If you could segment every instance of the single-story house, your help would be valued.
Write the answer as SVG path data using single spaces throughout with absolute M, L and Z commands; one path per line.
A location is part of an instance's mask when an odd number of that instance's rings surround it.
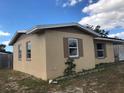
M 108 38 L 104 38 L 102 37 L 97 33 L 88 28 L 77 23 L 68 23 L 70 24 L 66 24 L 46 25 L 40 25 L 36 26 L 29 30 L 25 31 L 18 31 L 15 35 L 10 42 L 10 45 L 13 45 L 14 60 L 13 65 L 14 70 L 16 70 L 24 72 L 35 76 L 44 80 L 52 79 L 63 75 L 63 73 L 66 67 L 65 63 L 68 58 L 72 58 L 75 60 L 76 68 L 76 72 L 82 71 L 82 69 L 90 69 L 94 68 L 96 64 L 105 63 L 115 62 L 114 44 L 115 45 L 124 43 L 124 41 L 120 39 Z

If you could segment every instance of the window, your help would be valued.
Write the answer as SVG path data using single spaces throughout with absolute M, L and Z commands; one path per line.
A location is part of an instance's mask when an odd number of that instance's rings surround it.
M 78 39 L 70 38 L 68 40 L 68 47 L 69 57 L 78 57 L 79 56 L 78 45 Z
M 31 42 L 27 42 L 26 45 L 26 54 L 27 60 L 30 60 L 31 56 Z
M 18 45 L 18 60 L 20 61 L 22 57 L 22 50 L 21 45 L 22 44 Z
M 105 44 L 103 43 L 97 43 L 96 46 L 96 53 L 98 58 L 104 58 L 105 56 Z

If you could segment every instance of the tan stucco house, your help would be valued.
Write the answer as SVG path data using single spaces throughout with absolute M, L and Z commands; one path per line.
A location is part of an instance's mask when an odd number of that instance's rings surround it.
M 114 43 L 119 44 L 123 43 L 124 41 L 123 40 L 108 38 L 99 37 L 101 36 L 97 33 L 86 27 L 76 23 L 68 23 L 70 24 L 66 24 L 46 25 L 39 25 L 29 30 L 25 31 L 18 31 L 15 35 L 10 42 L 10 45 L 13 45 L 13 50 L 14 56 L 13 61 L 14 59 L 13 66 L 14 70 L 21 71 L 35 76 L 44 80 L 52 79 L 63 75 L 63 73 L 66 67 L 65 63 L 68 57 L 73 58 L 75 59 L 76 69 L 77 72 L 82 70 L 83 69 L 90 69 L 94 68 L 96 64 L 102 63 L 106 63 L 115 62 Z

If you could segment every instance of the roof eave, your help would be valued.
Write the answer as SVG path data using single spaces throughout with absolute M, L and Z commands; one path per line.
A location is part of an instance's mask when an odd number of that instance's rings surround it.
M 75 26 L 85 30 L 89 33 L 95 36 L 100 36 L 100 35 L 92 30 L 85 27 L 77 23 L 68 23 L 66 24 L 61 24 L 53 25 L 41 26 L 37 26 L 34 28 L 28 31 L 27 30 L 27 34 L 35 33 L 36 30 L 41 29 L 39 30 L 44 29 L 57 28 L 62 27 Z
M 14 43 L 17 37 L 18 39 L 19 35 L 20 34 L 25 34 L 25 32 L 16 32 L 15 34 L 9 43 L 9 44 L 11 47 Z
M 78 26 L 83 29 L 89 31 L 89 33 L 90 33 L 98 37 L 100 37 L 100 34 L 95 32 L 91 29 L 87 28 L 84 26 L 77 23 Z
M 17 37 L 18 39 L 19 34 L 31 34 L 37 32 L 37 30 L 46 29 L 54 28 L 65 27 L 73 26 L 78 27 L 86 31 L 88 32 L 86 33 L 93 34 L 91 35 L 99 37 L 100 35 L 92 30 L 81 25 L 77 23 L 66 23 L 68 24 L 63 24 L 49 25 L 35 26 L 34 28 L 28 31 L 20 31 L 16 32 L 16 33 L 10 42 L 9 45 L 13 45 L 16 41 Z
M 99 37 L 93 38 L 96 40 L 100 40 L 107 41 L 114 42 L 117 43 L 115 42 L 120 43 L 124 43 L 124 40 L 114 39 L 105 38 Z

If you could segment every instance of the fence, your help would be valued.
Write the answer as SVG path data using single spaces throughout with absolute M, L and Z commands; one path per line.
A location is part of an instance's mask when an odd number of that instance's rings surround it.
M 0 52 L 0 68 L 7 68 L 12 69 L 13 67 L 13 54 L 9 53 L 4 53 Z

